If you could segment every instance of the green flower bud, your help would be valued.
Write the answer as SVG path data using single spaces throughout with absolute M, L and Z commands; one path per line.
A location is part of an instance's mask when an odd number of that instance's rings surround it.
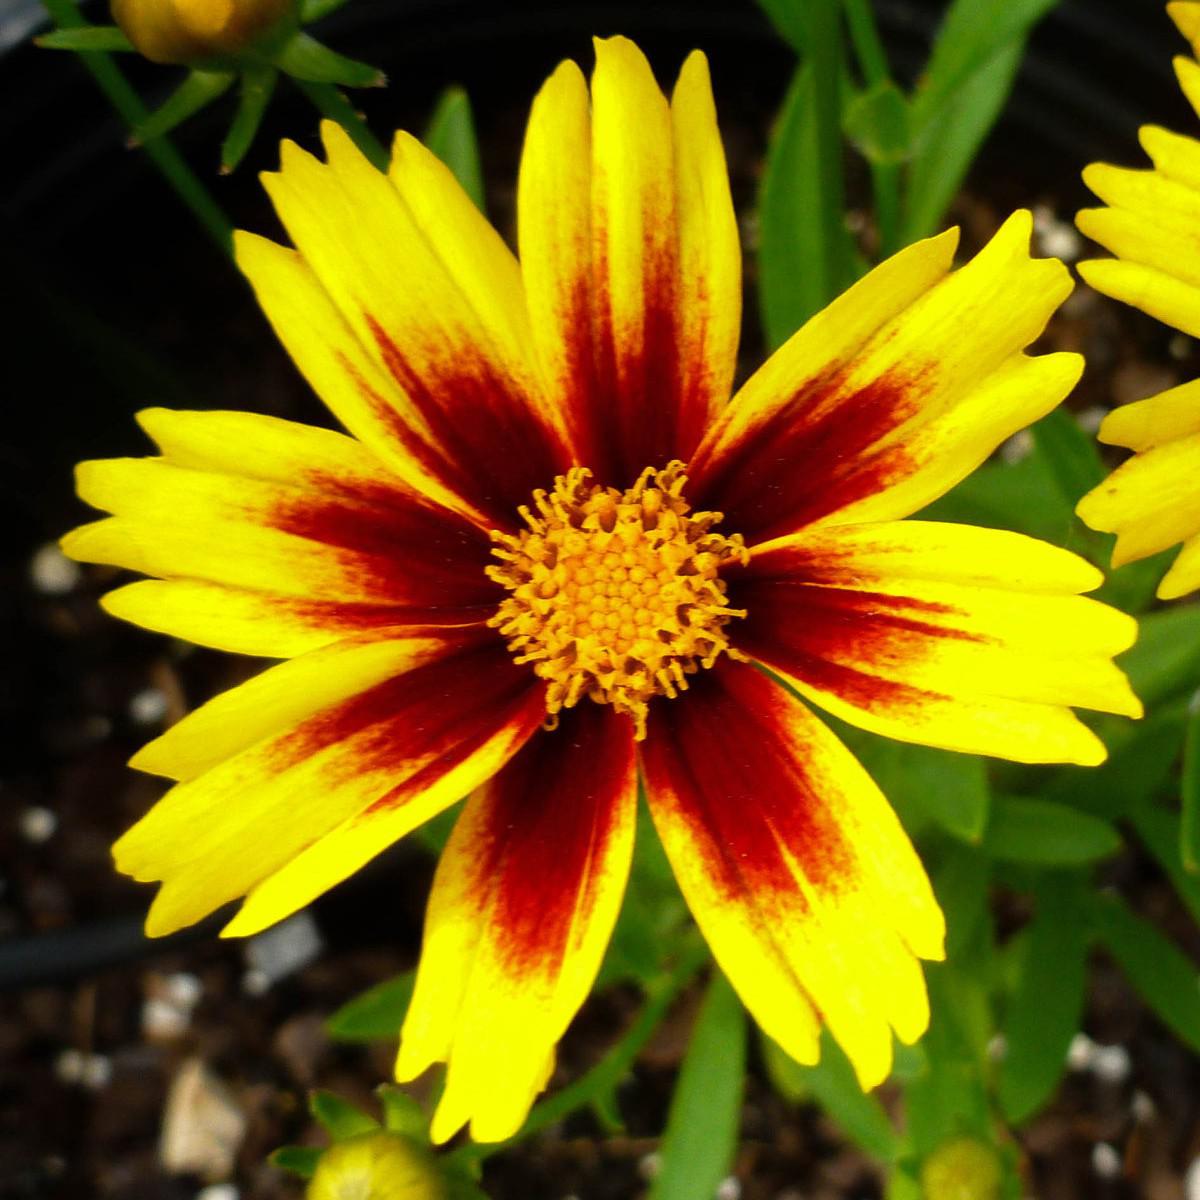
M 925 1200 L 999 1200 L 1003 1179 L 1000 1159 L 995 1148 L 972 1137 L 960 1137 L 944 1143 L 926 1159 L 921 1168 L 921 1183 Z
M 146 58 L 159 63 L 191 65 L 238 54 L 250 48 L 296 12 L 297 0 L 112 0 L 111 8 L 113 19 L 136 49 Z
M 446 1184 L 430 1154 L 407 1138 L 386 1132 L 371 1132 L 337 1142 L 322 1155 L 306 1192 L 306 1200 L 447 1200 Z

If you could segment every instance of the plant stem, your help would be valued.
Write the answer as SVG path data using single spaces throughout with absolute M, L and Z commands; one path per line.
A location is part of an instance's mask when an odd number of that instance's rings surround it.
M 870 0 L 844 0 L 844 9 L 857 60 L 868 89 L 892 83 L 886 55 L 870 5 Z M 877 224 L 879 232 L 881 257 L 887 257 L 900 249 L 901 205 L 901 170 L 898 163 L 871 163 L 871 172 Z
M 387 171 L 390 155 L 382 143 L 377 139 L 356 110 L 337 87 L 333 84 L 312 82 L 292 77 L 292 81 L 324 116 L 341 126 L 371 163 L 382 171 Z
M 817 176 L 824 195 L 819 214 L 823 227 L 818 241 L 820 252 L 816 263 L 823 303 L 831 302 L 851 280 L 843 262 L 845 197 L 842 164 L 840 74 L 842 58 L 839 0 L 808 0 L 805 6 L 807 65 L 811 74 L 810 102 L 812 106 Z
M 232 247 L 232 227 L 223 210 L 166 136 L 146 140 L 143 148 L 161 174 L 223 252 L 230 255 Z M 148 111 L 109 54 L 101 52 L 79 52 L 78 57 L 132 132 L 145 122 Z M 79 28 L 87 25 L 72 0 L 44 0 L 45 7 L 59 28 Z

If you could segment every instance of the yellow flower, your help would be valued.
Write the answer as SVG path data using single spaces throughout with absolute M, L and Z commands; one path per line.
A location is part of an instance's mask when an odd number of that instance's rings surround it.
M 904 519 L 961 480 L 1011 434 L 1056 406 L 1081 373 L 1076 354 L 1024 355 L 1072 284 L 1060 262 L 1029 258 L 1030 214 L 1016 214 L 970 264 L 952 271 L 956 231 L 914 245 L 880 266 L 794 336 L 730 398 L 740 323 L 740 250 L 705 58 L 691 55 L 668 103 L 635 45 L 600 40 L 591 89 L 573 62 L 555 71 L 533 104 L 519 177 L 519 262 L 434 156 L 401 132 L 388 175 L 372 169 L 338 126 L 325 126 L 326 163 L 285 142 L 281 171 L 264 180 L 295 249 L 241 233 L 238 260 L 293 359 L 351 436 L 244 413 L 147 411 L 140 418 L 163 456 L 81 464 L 80 495 L 111 515 L 64 538 L 69 555 L 157 575 L 109 594 L 107 609 L 146 626 L 219 648 L 288 660 L 207 704 L 139 752 L 133 764 L 179 782 L 114 848 L 120 870 L 161 884 L 146 928 L 163 935 L 245 896 L 226 934 L 252 934 L 298 909 L 461 796 L 472 793 L 437 868 L 418 978 L 396 1065 L 401 1080 L 449 1063 L 432 1136 L 442 1141 L 467 1122 L 482 1141 L 512 1135 L 551 1073 L 556 1044 L 591 988 L 617 914 L 630 865 L 640 776 L 662 842 L 701 930 L 750 1012 L 794 1059 L 815 1062 L 824 1020 L 869 1087 L 889 1074 L 893 1033 L 911 1043 L 927 1028 L 928 1006 L 919 960 L 943 957 L 944 922 L 917 857 L 880 790 L 807 704 L 906 741 L 1033 762 L 1100 763 L 1106 751 L 1068 706 L 1137 715 L 1141 707 L 1111 659 L 1135 639 L 1132 619 L 1078 594 L 1100 584 L 1100 572 L 1070 553 L 1013 533 Z
M 1200 141 L 1148 125 L 1138 132 L 1141 143 L 1153 162 L 1152 170 L 1135 170 L 1094 163 L 1084 171 L 1084 180 L 1108 207 L 1081 211 L 1076 218 L 1080 230 L 1118 257 L 1079 263 L 1080 273 L 1091 286 L 1193 336 L 1200 337 Z M 1136 453 L 1079 502 L 1078 515 L 1094 529 L 1117 534 L 1113 567 L 1141 559 L 1182 543 L 1182 549 L 1158 587 L 1159 598 L 1174 599 L 1200 587 L 1200 390 L 1200 381 L 1193 381 L 1109 413 L 1099 430 L 1100 441 L 1128 448 Z M 1200 39 L 1200 3 L 1168 3 L 1167 10 L 1194 47 Z M 1173 63 L 1183 91 L 1200 116 L 1200 63 L 1180 56 Z
M 431 1156 L 406 1138 L 385 1131 L 361 1135 L 336 1143 L 321 1155 L 315 1172 L 306 1190 L 306 1200 L 446 1200 L 446 1187 Z
M 111 8 L 114 21 L 143 56 L 157 63 L 191 64 L 246 50 L 295 11 L 297 0 L 112 0 Z

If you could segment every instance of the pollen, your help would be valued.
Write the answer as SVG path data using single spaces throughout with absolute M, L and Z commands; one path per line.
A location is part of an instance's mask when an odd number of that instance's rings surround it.
M 510 592 L 491 619 L 519 663 L 528 663 L 547 684 L 547 727 L 554 728 L 560 712 L 587 697 L 633 717 L 637 739 L 645 737 L 648 702 L 657 695 L 674 698 L 688 687 L 689 676 L 713 665 L 722 653 L 742 658 L 729 644 L 725 626 L 746 611 L 729 608 L 721 568 L 749 559 L 741 536 L 717 533 L 721 512 L 692 512 L 682 493 L 687 482 L 683 464 L 677 461 L 662 469 L 649 468 L 625 491 L 593 484 L 590 470 L 579 466 L 556 478 L 552 489 L 535 491 L 532 505 L 519 509 L 528 529 L 515 534 L 492 532 L 493 554 L 498 560 L 486 573 Z

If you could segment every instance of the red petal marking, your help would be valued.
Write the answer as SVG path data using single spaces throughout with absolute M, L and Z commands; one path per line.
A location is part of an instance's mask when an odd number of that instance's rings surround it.
M 522 395 L 514 381 L 501 373 L 485 354 L 465 346 L 437 363 L 431 374 L 429 364 L 411 364 L 402 349 L 371 314 L 363 314 L 385 365 L 431 429 L 439 457 L 424 453 L 421 460 L 442 482 L 502 528 L 511 529 L 518 505 L 529 503 L 533 490 L 550 486 L 555 476 L 571 466 L 569 451 L 533 411 L 531 398 Z M 408 430 L 402 435 L 406 446 L 412 446 L 413 435 Z
M 544 688 L 531 671 L 514 663 L 502 641 L 489 628 L 456 630 L 430 630 L 445 640 L 445 651 L 436 658 L 377 685 L 313 717 L 276 742 L 273 752 L 278 770 L 284 770 L 338 742 L 355 736 L 357 752 L 339 765 L 341 774 L 330 770 L 329 787 L 336 787 L 342 779 L 395 763 L 398 786 L 375 801 L 363 815 L 402 804 L 428 784 L 467 759 L 506 725 L 517 723 L 528 737 L 544 718 Z M 405 771 L 406 764 L 428 761 L 416 774 Z
M 751 666 L 724 658 L 717 666 L 694 677 L 688 692 L 678 699 L 653 702 L 647 739 L 640 746 L 652 811 L 666 807 L 691 827 L 711 882 L 729 902 L 778 915 L 782 896 L 788 913 L 801 916 L 808 907 L 795 881 L 789 857 L 815 888 L 833 893 L 857 887 L 857 869 L 852 848 L 848 845 L 820 778 L 811 777 L 806 760 L 789 753 L 779 725 L 786 719 L 795 722 L 798 705 L 790 704 L 783 689 Z
M 922 707 L 932 693 L 876 673 L 899 676 L 921 664 L 942 640 L 986 641 L 986 637 L 931 618 L 959 616 L 960 610 L 946 604 L 866 590 L 832 586 L 811 580 L 838 579 L 837 556 L 806 553 L 803 548 L 785 547 L 752 560 L 748 567 L 732 569 L 727 575 L 729 606 L 747 610 L 747 616 L 730 626 L 733 645 L 747 655 L 787 675 L 833 693 L 859 707 Z
M 569 951 L 573 926 L 594 908 L 613 833 L 628 820 L 628 808 L 635 796 L 636 766 L 631 722 L 608 707 L 586 701 L 562 714 L 558 729 L 538 733 L 485 788 L 485 825 L 475 844 L 474 891 L 479 915 L 487 914 L 502 965 L 516 977 L 533 970 L 553 975 Z
M 846 391 L 845 370 L 809 382 L 763 421 L 750 427 L 715 458 L 703 450 L 688 468 L 690 500 L 696 507 L 724 512 L 726 528 L 740 533 L 752 545 L 796 530 L 863 497 L 877 493 L 912 470 L 912 460 L 901 442 L 881 453 L 867 454 L 873 445 L 918 413 L 922 402 L 921 377 L 884 376 L 852 391 Z
M 394 596 L 392 604 L 334 604 L 331 609 L 319 600 L 311 606 L 312 616 L 328 610 L 362 628 L 405 622 L 461 623 L 487 618 L 502 598 L 504 591 L 485 577 L 484 569 L 491 560 L 489 539 L 484 532 L 447 510 L 421 502 L 401 489 L 348 481 L 332 475 L 310 474 L 306 480 L 311 490 L 282 499 L 264 519 L 273 528 L 342 550 L 369 593 Z M 304 602 L 292 602 L 292 610 L 303 616 Z

